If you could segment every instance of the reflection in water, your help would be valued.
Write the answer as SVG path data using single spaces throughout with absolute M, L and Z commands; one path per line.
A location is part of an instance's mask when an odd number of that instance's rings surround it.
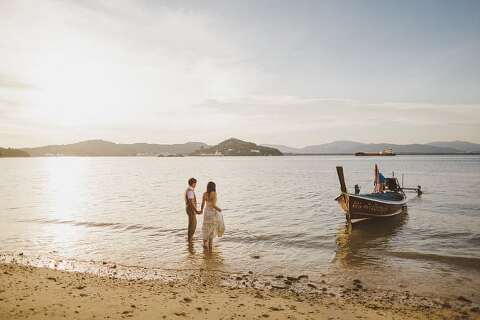
M 208 271 L 224 271 L 225 267 L 224 262 L 224 258 L 220 250 L 217 246 L 214 246 L 214 250 L 212 251 L 205 250 L 203 247 L 198 248 L 198 242 L 196 248 L 195 243 L 187 243 L 187 269 L 196 269 Z
M 189 255 L 189 257 L 195 256 L 196 252 L 193 242 L 188 241 L 187 244 L 187 248 Z
M 200 281 L 203 283 L 207 282 L 210 284 L 219 285 L 223 282 L 222 275 L 225 270 L 224 258 L 221 252 L 217 246 L 215 246 L 213 251 L 206 250 L 202 247 L 198 250 L 194 243 L 189 243 L 187 246 L 188 255 L 187 253 L 186 269 L 194 271 L 198 271 L 201 275 L 201 277 L 196 277 L 197 272 L 192 273 L 190 281 Z
M 222 254 L 221 252 L 214 249 L 213 251 L 204 251 L 202 256 L 203 256 L 201 268 L 202 268 L 208 271 L 219 271 L 223 270 L 224 263 L 224 259 Z
M 359 267 L 369 265 L 382 265 L 381 257 L 384 255 L 378 255 L 378 251 L 386 249 L 392 237 L 401 231 L 402 227 L 408 219 L 406 210 L 404 213 L 387 219 L 377 220 L 372 219 L 368 220 L 359 221 L 352 224 L 346 224 L 339 229 L 336 240 L 337 246 L 335 260 L 338 260 L 341 266 L 345 268 Z

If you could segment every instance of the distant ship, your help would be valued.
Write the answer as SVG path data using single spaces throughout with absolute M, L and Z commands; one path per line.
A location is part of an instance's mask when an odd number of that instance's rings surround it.
M 391 148 L 387 148 L 380 152 L 359 152 L 355 153 L 355 156 L 394 156 L 396 155 Z

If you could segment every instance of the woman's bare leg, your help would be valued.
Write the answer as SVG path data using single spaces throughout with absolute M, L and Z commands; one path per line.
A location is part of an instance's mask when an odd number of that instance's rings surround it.
M 213 249 L 213 239 L 210 238 L 208 242 L 208 246 L 210 251 L 214 250 Z

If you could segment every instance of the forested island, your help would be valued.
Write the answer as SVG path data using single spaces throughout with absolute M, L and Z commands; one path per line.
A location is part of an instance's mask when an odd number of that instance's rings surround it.
M 190 154 L 196 156 L 283 156 L 282 152 L 275 148 L 263 146 L 260 146 L 254 143 L 250 142 L 243 141 L 235 138 L 230 138 L 214 146 L 210 147 L 202 147 L 198 150 Z

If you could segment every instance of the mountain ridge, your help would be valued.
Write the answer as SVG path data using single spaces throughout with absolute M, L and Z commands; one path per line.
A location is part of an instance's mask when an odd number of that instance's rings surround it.
M 430 145 L 440 147 L 446 147 L 453 148 L 459 150 L 461 150 L 468 153 L 476 153 L 480 152 L 480 144 L 472 143 L 471 142 L 455 140 L 456 141 L 441 141 L 431 142 L 427 144 Z
M 457 154 L 480 153 L 480 144 L 462 141 L 433 142 L 424 144 L 404 144 L 406 145 L 389 143 L 366 143 L 344 140 L 340 140 L 338 141 L 316 145 L 309 145 L 302 148 L 295 148 L 284 145 L 264 144 L 262 145 L 278 148 L 282 153 L 299 154 L 353 154 L 357 152 L 379 152 L 387 148 L 391 148 L 396 154 Z
M 408 144 L 404 145 L 388 143 L 365 143 L 343 140 L 317 145 L 309 145 L 302 148 L 298 148 L 274 144 L 263 144 L 259 145 L 234 138 L 230 138 L 214 146 L 201 142 L 190 142 L 174 144 L 130 143 L 132 144 L 116 143 L 99 139 L 82 141 L 70 144 L 50 145 L 31 148 L 0 148 L 2 157 L 11 156 L 21 157 L 30 156 L 147 156 L 170 155 L 198 155 L 198 151 L 209 153 L 209 148 L 216 148 L 213 153 L 220 151 L 233 155 L 228 149 L 237 149 L 237 155 L 262 155 L 295 154 L 353 154 L 357 152 L 378 152 L 391 147 L 396 154 L 480 154 L 480 144 L 463 141 L 438 141 L 422 144 Z M 230 143 L 230 148 L 225 146 Z
M 1 148 L 0 146 L 0 158 L 3 157 L 30 157 L 30 155 L 26 152 L 22 150 L 14 148 Z
M 76 143 L 59 145 L 50 145 L 33 148 L 21 148 L 32 156 L 53 156 L 57 155 L 70 156 L 146 156 L 169 155 L 174 155 L 178 154 L 185 155 L 190 153 L 198 149 L 203 146 L 208 146 L 200 142 L 189 142 L 182 144 L 160 144 L 138 143 L 126 144 L 110 142 L 105 140 L 98 139 L 96 140 L 89 140 L 81 141 Z

